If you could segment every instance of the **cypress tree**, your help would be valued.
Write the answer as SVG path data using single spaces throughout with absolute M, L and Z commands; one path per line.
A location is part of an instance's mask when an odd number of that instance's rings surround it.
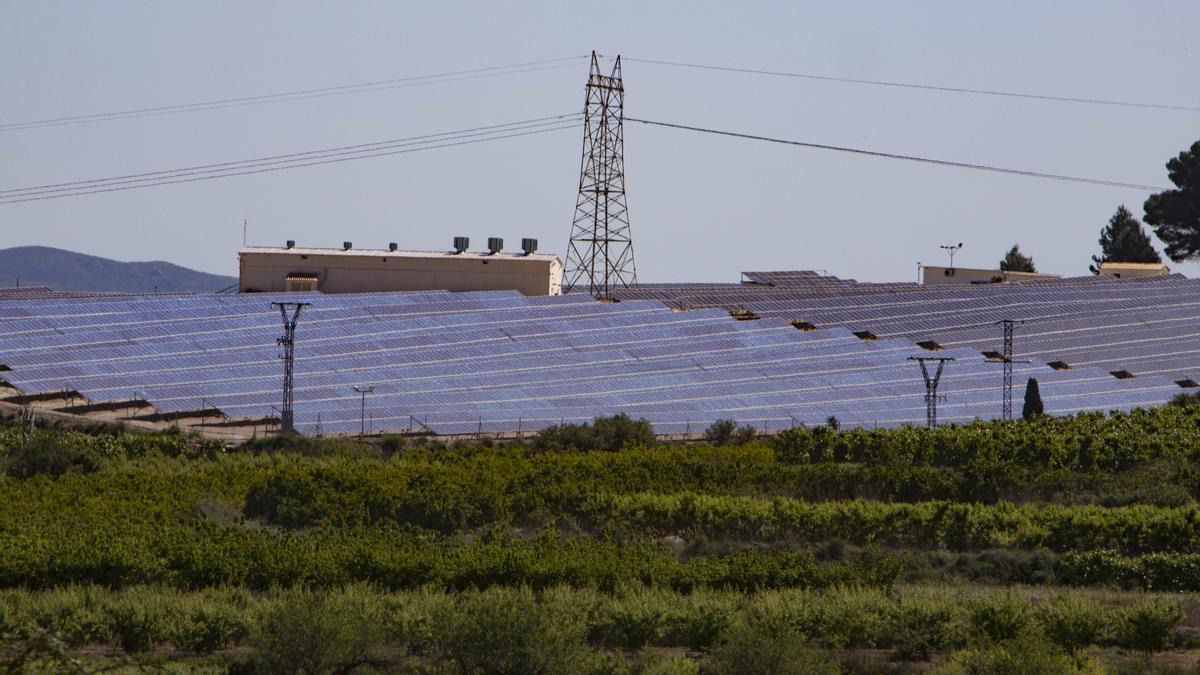
M 1040 394 L 1039 386 L 1036 378 L 1029 378 L 1026 388 L 1022 413 L 1022 418 L 1028 420 L 1044 414 L 1044 406 Z

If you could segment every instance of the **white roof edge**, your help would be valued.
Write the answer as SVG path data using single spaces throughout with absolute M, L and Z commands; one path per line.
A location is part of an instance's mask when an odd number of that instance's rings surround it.
M 349 249 L 335 248 L 317 248 L 295 247 L 291 248 L 262 246 L 245 246 L 238 250 L 239 255 L 247 253 L 268 254 L 353 256 L 376 257 L 443 258 L 476 258 L 485 259 L 492 258 L 510 260 L 531 260 L 545 262 L 557 261 L 561 265 L 563 260 L 556 254 L 550 253 L 535 253 L 527 255 L 520 252 L 503 251 L 497 254 L 475 251 L 468 251 L 460 254 L 452 251 L 427 251 L 353 248 Z

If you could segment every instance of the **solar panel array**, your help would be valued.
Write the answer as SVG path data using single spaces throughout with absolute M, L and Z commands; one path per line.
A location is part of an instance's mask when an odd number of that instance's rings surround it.
M 629 290 L 625 297 L 653 297 L 678 308 L 719 307 L 729 311 L 804 322 L 820 328 L 838 327 L 883 337 L 904 338 L 915 342 L 932 341 L 944 347 L 965 348 L 980 352 L 1001 350 L 1001 330 L 995 323 L 1005 318 L 1026 321 L 1017 329 L 1015 344 L 1017 355 L 1073 367 L 1094 367 L 1108 372 L 1125 371 L 1138 377 L 1167 376 L 1173 381 L 1200 380 L 1200 281 L 1175 275 L 1122 279 L 1096 276 L 1005 284 L 922 286 L 914 284 L 865 284 L 828 277 L 813 278 L 784 273 L 744 273 L 746 278 L 767 279 L 776 285 L 730 284 L 695 294 L 666 285 L 648 285 Z
M 271 301 L 307 301 L 296 336 L 296 426 L 301 433 L 356 433 L 361 423 L 359 385 L 375 387 L 367 399 L 368 425 L 375 431 L 425 429 L 441 434 L 521 432 L 623 412 L 650 420 L 659 433 L 698 432 L 717 419 L 733 419 L 765 430 L 820 423 L 834 415 L 846 426 L 889 426 L 925 422 L 924 388 L 917 366 L 906 358 L 929 353 L 914 343 L 917 298 L 944 297 L 926 288 L 880 297 L 880 288 L 812 275 L 793 275 L 766 289 L 759 284 L 687 285 L 689 291 L 729 298 L 738 294 L 763 320 L 735 322 L 721 305 L 679 312 L 655 299 L 599 303 L 586 296 L 526 297 L 514 292 L 422 292 L 355 294 L 146 295 L 83 297 L 0 297 L 0 376 L 23 394 L 71 390 L 94 402 L 146 400 L 164 415 L 213 408 L 236 420 L 276 416 L 283 370 L 276 341 L 283 329 Z M 1016 380 L 1038 377 L 1048 413 L 1159 405 L 1180 390 L 1170 377 L 1149 375 L 1121 380 L 1080 360 L 1073 369 L 1058 371 L 1040 362 L 1015 365 Z M 938 353 L 959 359 L 948 366 L 940 391 L 949 397 L 938 408 L 943 422 L 1000 416 L 1000 366 L 985 359 L 969 338 Z M 998 295 L 951 289 L 944 293 L 945 311 L 932 327 L 955 331 L 955 312 L 980 330 L 1013 303 L 984 300 Z M 1044 287 L 1048 295 L 1019 301 L 1065 313 L 1073 287 L 1099 288 L 1100 283 Z M 810 316 L 823 330 L 801 331 L 788 321 Z M 1078 317 L 1115 301 L 1107 297 L 1080 305 Z M 862 340 L 853 333 L 863 325 L 875 326 L 880 339 Z M 1118 284 L 1123 288 L 1176 287 L 1170 284 Z M 1181 301 L 1161 308 L 1166 326 L 1171 308 L 1186 304 Z

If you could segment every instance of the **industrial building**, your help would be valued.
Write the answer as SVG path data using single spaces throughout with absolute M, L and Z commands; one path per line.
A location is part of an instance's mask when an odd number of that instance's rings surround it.
M 246 247 L 239 250 L 239 289 L 241 293 L 318 291 L 326 294 L 435 290 L 458 291 L 515 290 L 530 297 L 561 294 L 563 263 L 557 255 L 537 253 L 537 239 L 523 239 L 521 252 L 504 252 L 502 239 L 490 238 L 487 252 L 468 252 L 469 239 L 457 237 L 452 251 L 404 251 L 393 242 L 387 249 L 355 248 L 351 242 L 345 242 L 341 248 L 303 248 L 290 241 L 283 247 Z
M 1008 271 L 1004 271 L 996 269 L 976 268 L 948 267 L 925 265 L 922 268 L 922 283 L 930 285 L 978 284 L 985 283 L 1008 283 L 1061 278 L 1061 275 L 1052 274 Z

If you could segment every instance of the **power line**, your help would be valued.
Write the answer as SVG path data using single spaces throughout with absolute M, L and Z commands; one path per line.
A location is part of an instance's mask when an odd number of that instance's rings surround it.
M 12 195 L 6 199 L 0 199 L 0 205 L 69 197 L 223 178 L 270 172 L 303 167 L 335 163 L 480 143 L 496 140 L 521 137 L 578 128 L 578 124 L 573 121 L 553 126 L 537 126 L 508 128 L 482 134 L 467 134 L 460 136 L 448 136 L 418 145 L 380 151 L 374 148 L 367 152 L 345 156 L 297 161 L 275 166 L 245 165 L 235 167 L 220 173 L 209 172 L 204 175 L 175 174 L 132 184 L 107 184 L 69 189 L 31 196 L 23 195 Z
M 367 92 L 518 74 L 569 67 L 587 56 L 575 56 L 407 77 L 327 87 L 171 105 L 6 123 L 0 123 L 0 131 L 11 131 L 42 127 L 58 126 L 217 109 Z
M 407 137 L 374 142 L 225 162 L 197 165 L 172 169 L 121 175 L 102 178 L 6 189 L 0 190 L 0 200 L 48 193 L 70 191 L 88 186 L 108 185 L 150 181 L 170 176 L 211 173 L 254 165 L 282 164 L 324 156 L 339 156 L 414 144 L 452 137 L 484 135 L 499 130 L 514 130 L 546 126 L 580 118 L 582 113 L 571 113 L 562 115 L 544 117 L 446 132 Z
M 625 57 L 625 61 L 695 69 L 835 82 L 968 94 L 1099 105 L 1136 108 L 1196 112 L 1200 112 L 1200 106 L 1193 106 L 1054 95 L 1046 95 L 1011 91 L 967 88 L 904 82 L 851 78 L 737 67 L 709 65 L 665 60 Z
M 875 157 L 918 162 L 943 166 L 1017 175 L 1046 179 L 1098 185 L 1143 191 L 1162 191 L 1170 188 L 1042 172 L 1007 168 L 988 165 L 906 155 L 849 147 L 798 141 L 663 122 L 624 117 L 625 121 L 703 133 L 817 149 L 851 153 Z

